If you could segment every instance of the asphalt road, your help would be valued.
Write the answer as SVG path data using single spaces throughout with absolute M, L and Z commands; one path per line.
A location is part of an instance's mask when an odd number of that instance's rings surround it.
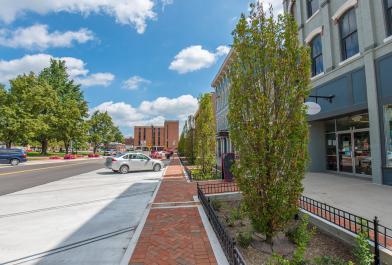
M 0 196 L 40 185 L 70 177 L 99 169 L 104 167 L 104 160 L 100 159 L 91 159 L 93 160 L 74 161 L 35 165 L 23 165 L 15 167 L 4 167 L 0 168 Z

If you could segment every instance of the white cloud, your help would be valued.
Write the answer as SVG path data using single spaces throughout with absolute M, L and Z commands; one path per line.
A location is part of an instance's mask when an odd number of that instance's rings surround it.
M 47 25 L 38 24 L 29 27 L 23 28 L 18 28 L 13 31 L 4 29 L 0 30 L 0 45 L 8 47 L 44 50 L 53 47 L 70 47 L 74 42 L 83 43 L 94 39 L 94 34 L 89 30 L 83 28 L 77 31 L 70 31 L 62 32 L 56 31 L 49 33 Z
M 178 119 L 182 122 L 189 114 L 194 114 L 198 106 L 198 100 L 190 95 L 183 95 L 177 98 L 172 98 L 160 97 L 152 101 L 144 101 L 137 107 L 133 107 L 132 105 L 122 102 L 118 102 L 116 103 L 112 101 L 105 102 L 90 110 L 91 113 L 97 110 L 102 111 L 107 111 L 111 116 L 117 126 L 120 126 L 123 131 L 130 131 L 132 132 L 133 126 L 140 125 L 162 125 L 165 119 Z
M 227 55 L 230 50 L 230 48 L 226 46 L 220 46 L 217 48 L 215 53 L 209 51 L 205 49 L 203 49 L 201 45 L 195 45 L 186 48 L 182 50 L 175 56 L 174 60 L 170 63 L 169 69 L 176 71 L 181 74 L 184 74 L 190 72 L 196 71 L 204 68 L 208 68 L 215 64 L 218 58 L 222 56 Z
M 113 74 L 109 73 L 94 73 L 96 74 L 92 74 L 83 78 L 76 78 L 75 81 L 83 86 L 104 86 L 106 87 L 110 85 L 111 83 L 115 78 L 115 77 Z
M 179 97 L 170 99 L 166 97 L 160 97 L 152 101 L 144 101 L 140 104 L 139 108 L 142 113 L 148 114 L 157 115 L 162 113 L 166 115 L 176 115 L 178 116 L 184 114 L 184 113 L 188 115 L 195 112 L 197 108 L 198 104 L 198 100 L 190 95 L 183 95 Z
M 135 76 L 131 77 L 125 81 L 124 80 L 122 87 L 128 90 L 136 90 L 140 88 L 141 86 L 150 84 L 152 82 L 150 81 L 145 79 L 139 76 Z
M 138 33 L 144 33 L 146 26 L 146 21 L 156 19 L 156 14 L 153 10 L 154 6 L 154 0 L 41 0 L 37 1 L 27 0 L 19 0 L 15 1 L 5 0 L 0 0 L 0 20 L 10 23 L 27 12 L 34 12 L 42 15 L 54 12 L 55 13 L 61 12 L 78 13 L 85 15 L 89 15 L 90 13 L 105 14 L 114 17 L 117 23 L 134 26 Z
M 163 12 L 165 8 L 168 4 L 169 5 L 173 4 L 174 0 L 161 0 L 162 8 Z
M 44 68 L 50 66 L 50 59 L 57 59 L 64 60 L 67 67 L 67 71 L 71 78 L 76 80 L 86 86 L 101 85 L 109 85 L 110 81 L 114 80 L 114 75 L 107 73 L 97 73 L 89 74 L 89 70 L 86 68 L 86 64 L 82 60 L 72 57 L 54 57 L 48 54 L 42 54 L 26 55 L 18 59 L 10 60 L 8 61 L 4 60 L 0 60 L 0 83 L 5 83 L 21 74 L 26 73 L 32 72 L 38 73 Z

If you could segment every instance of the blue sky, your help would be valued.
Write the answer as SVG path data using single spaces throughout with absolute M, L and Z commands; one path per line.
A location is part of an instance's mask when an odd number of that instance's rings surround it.
M 232 39 L 231 34 L 241 12 L 247 12 L 249 2 L 245 0 L 64 0 L 17 1 L 0 0 L 0 82 L 7 84 L 8 80 L 24 72 L 33 71 L 38 72 L 48 64 L 49 58 L 62 58 L 66 61 L 70 75 L 81 84 L 91 110 L 99 109 L 108 111 L 125 135 L 133 135 L 132 127 L 136 124 L 160 124 L 165 119 L 183 119 L 197 109 L 197 96 L 211 90 L 210 84 L 226 55 Z

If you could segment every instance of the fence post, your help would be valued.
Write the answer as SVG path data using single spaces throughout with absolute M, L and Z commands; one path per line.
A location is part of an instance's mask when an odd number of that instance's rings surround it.
M 376 215 L 373 221 L 374 229 L 374 265 L 380 265 L 380 259 L 379 248 L 378 235 L 378 231 L 379 221 L 377 216 Z

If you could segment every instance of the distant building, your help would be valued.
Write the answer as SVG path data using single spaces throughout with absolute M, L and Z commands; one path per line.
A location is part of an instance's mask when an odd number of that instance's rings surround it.
M 125 145 L 127 149 L 133 148 L 134 146 L 134 138 L 132 137 L 129 137 L 125 138 Z
M 179 121 L 177 120 L 175 121 L 169 120 L 164 122 L 164 126 L 156 126 L 152 125 L 148 126 L 134 126 L 134 147 L 137 149 L 150 149 L 154 150 L 173 149 L 171 150 L 177 149 L 178 145 L 179 137 Z
M 228 115 L 228 102 L 230 87 L 230 83 L 228 78 L 227 73 L 232 56 L 232 52 L 231 50 L 214 79 L 211 85 L 214 89 L 215 93 L 214 94 L 215 104 L 214 104 L 216 119 L 216 130 L 217 144 L 216 157 L 218 168 L 222 163 L 222 159 L 225 154 L 234 152 L 229 133 L 229 127 L 227 115 Z
M 106 144 L 104 146 L 106 150 L 115 150 L 117 152 L 124 152 L 126 151 L 126 147 L 125 144 L 113 142 L 112 143 Z

